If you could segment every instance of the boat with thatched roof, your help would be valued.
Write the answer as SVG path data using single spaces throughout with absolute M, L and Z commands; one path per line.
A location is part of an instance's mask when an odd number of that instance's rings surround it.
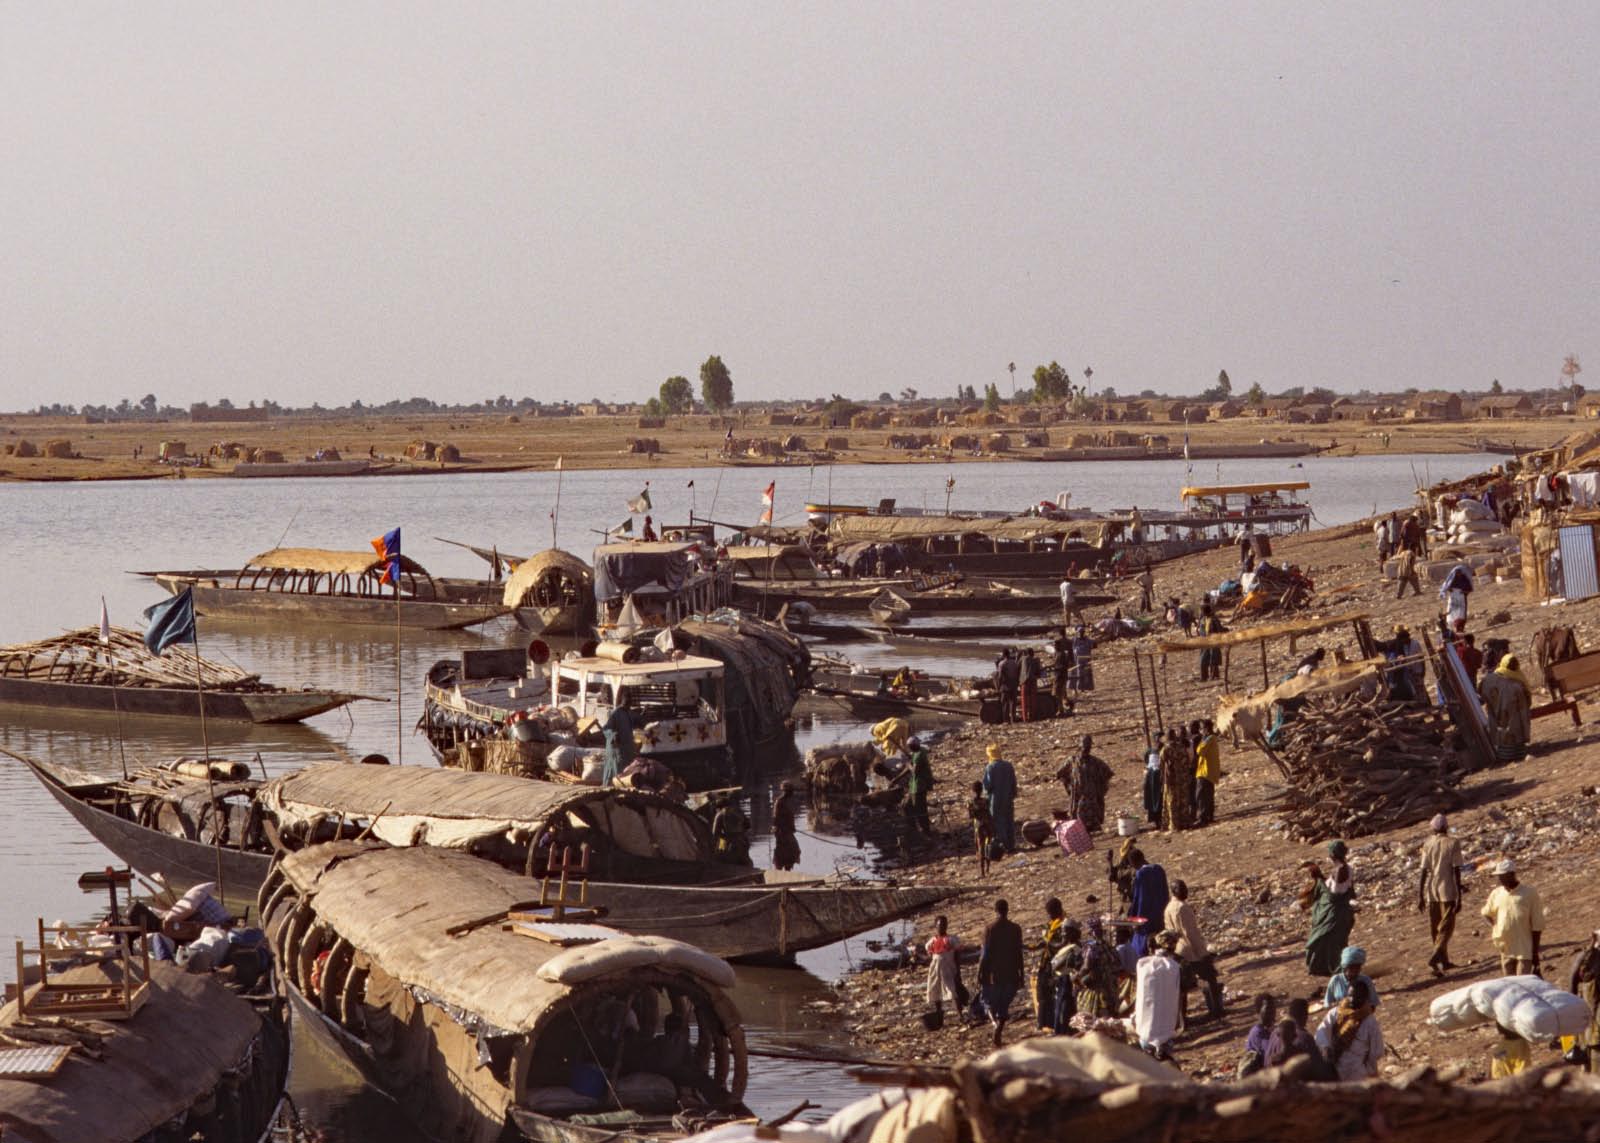
M 413 627 L 441 630 L 469 627 L 508 613 L 500 597 L 502 586 L 488 581 L 454 580 L 435 577 L 409 556 L 398 556 L 401 570 L 397 587 L 381 582 L 388 560 L 372 551 L 342 551 L 308 548 L 278 548 L 255 556 L 238 569 L 207 569 L 143 572 L 175 596 L 190 587 L 198 613 L 232 618 L 294 620 Z
M 298 1009 L 333 1036 L 429 1137 L 454 1143 L 491 1143 L 508 1138 L 550 1143 L 595 1143 L 681 1136 L 711 1124 L 750 1116 L 741 1102 L 749 1071 L 742 1020 L 728 993 L 735 979 L 727 963 L 679 941 L 627 936 L 597 925 L 556 920 L 531 899 L 528 880 L 451 851 L 429 848 L 393 849 L 341 841 L 290 855 L 274 868 L 258 897 L 258 910 Z
M 501 602 L 512 611 L 519 625 L 536 634 L 579 634 L 592 622 L 595 614 L 594 575 L 589 566 L 576 556 L 560 549 L 550 549 L 516 563 L 505 583 Z
M 83 628 L 40 641 L 0 647 L 0 707 L 27 707 L 50 711 L 96 712 L 133 717 L 152 716 L 195 718 L 203 712 L 205 719 L 260 724 L 297 722 L 365 697 L 341 692 L 283 688 L 262 681 L 259 675 L 196 656 L 192 649 L 177 643 L 160 656 L 150 654 L 138 632 L 114 627 L 102 642 L 98 628 Z

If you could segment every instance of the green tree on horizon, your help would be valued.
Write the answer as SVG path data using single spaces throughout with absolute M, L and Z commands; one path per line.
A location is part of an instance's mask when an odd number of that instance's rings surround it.
M 1048 365 L 1039 365 L 1033 372 L 1034 390 L 1034 399 L 1041 402 L 1068 399 L 1073 395 L 1074 387 L 1070 374 L 1054 360 Z
M 700 367 L 701 398 L 703 403 L 708 407 L 719 412 L 728 408 L 733 404 L 734 396 L 733 384 L 730 371 L 719 356 L 711 355 Z
M 684 377 L 680 375 L 670 377 L 663 382 L 659 388 L 659 405 L 665 415 L 680 415 L 690 413 L 693 407 L 693 391 L 689 381 Z

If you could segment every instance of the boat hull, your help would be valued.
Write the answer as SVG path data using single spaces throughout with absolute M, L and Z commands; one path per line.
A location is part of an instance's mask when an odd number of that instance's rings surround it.
M 609 909 L 604 924 L 630 934 L 667 937 L 688 943 L 724 959 L 769 961 L 791 957 L 796 953 L 825 946 L 916 913 L 956 894 L 957 890 L 942 887 L 829 884 L 784 884 L 742 887 L 667 887 L 648 885 L 590 883 L 589 900 Z
M 272 865 L 270 856 L 202 844 L 145 827 L 85 802 L 74 789 L 37 763 L 25 763 L 53 798 L 98 841 L 129 866 L 148 876 L 159 873 L 176 888 L 217 881 L 220 870 L 223 891 L 231 898 L 243 898 L 256 893 Z
M 238 619 L 299 620 L 309 622 L 408 627 L 435 630 L 451 630 L 473 626 L 508 613 L 505 607 L 490 603 L 417 600 L 402 596 L 398 604 L 392 597 L 323 595 L 226 587 L 214 582 L 196 581 L 179 576 L 157 575 L 155 580 L 174 595 L 191 586 L 195 608 L 199 614 Z
M 195 691 L 176 688 L 126 687 L 0 677 L 0 707 L 20 706 L 49 711 L 86 711 L 135 717 L 197 718 L 200 712 Z M 300 691 L 229 692 L 212 690 L 204 692 L 204 716 L 209 720 L 264 724 L 297 722 L 353 701 L 353 696 L 332 692 Z

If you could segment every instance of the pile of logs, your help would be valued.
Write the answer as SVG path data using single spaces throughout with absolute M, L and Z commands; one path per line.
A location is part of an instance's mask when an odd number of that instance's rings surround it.
M 1287 716 L 1274 745 L 1260 744 L 1287 781 L 1283 816 L 1295 837 L 1308 841 L 1361 836 L 1412 824 L 1461 807 L 1464 801 L 1456 786 L 1469 765 L 1467 756 L 1452 749 L 1453 730 L 1446 715 L 1438 709 L 1352 694 L 1337 697 L 1313 696 Z

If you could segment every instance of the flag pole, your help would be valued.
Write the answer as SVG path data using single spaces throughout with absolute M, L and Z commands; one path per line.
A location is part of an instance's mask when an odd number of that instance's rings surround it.
M 217 887 L 217 899 L 224 902 L 226 898 L 222 858 L 222 839 L 228 823 L 225 806 L 218 803 L 215 792 L 207 726 L 204 710 L 204 693 L 201 666 L 201 658 L 198 646 L 198 627 L 191 617 L 191 646 L 195 661 L 195 674 L 209 802 L 214 819 L 213 826 L 213 847 L 216 867 Z
M 556 465 L 557 479 L 557 484 L 554 507 L 551 513 L 552 535 L 552 548 L 558 548 L 558 525 L 563 475 L 563 458 L 559 457 Z
M 403 704 L 403 667 L 401 657 L 401 643 L 402 621 L 399 574 L 394 576 L 396 686 L 396 722 L 397 738 L 395 764 L 402 764 L 403 758 L 404 723 Z
M 107 614 L 105 597 L 102 595 L 102 618 L 106 625 L 105 638 L 105 648 L 107 656 L 107 666 L 111 676 L 111 688 L 117 728 L 120 761 L 124 781 L 128 780 L 128 771 L 126 761 L 124 732 L 118 691 L 117 672 L 109 638 L 109 622 L 105 618 Z

